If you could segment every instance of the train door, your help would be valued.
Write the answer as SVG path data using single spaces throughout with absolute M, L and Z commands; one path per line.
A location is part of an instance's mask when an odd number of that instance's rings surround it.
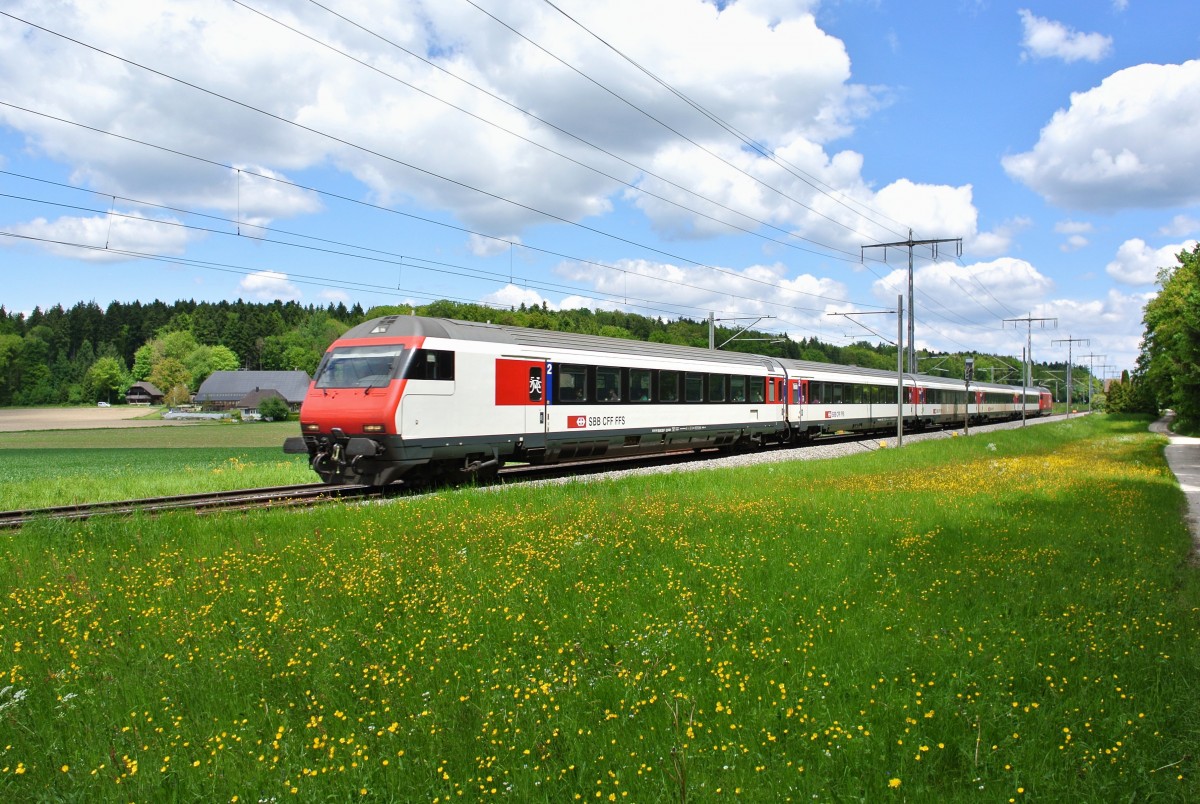
M 803 417 L 802 406 L 807 404 L 808 392 L 808 380 L 790 379 L 788 383 L 788 391 L 787 395 L 788 405 L 788 420 L 797 424 Z
M 768 376 L 766 382 L 767 382 L 766 393 L 766 402 L 773 410 L 778 410 L 778 415 L 772 414 L 770 420 L 785 420 L 786 414 L 785 378 L 780 377 Z
M 496 403 L 498 416 L 503 416 L 509 425 L 506 429 L 519 430 L 524 436 L 526 449 L 539 449 L 545 447 L 548 415 L 546 408 L 550 392 L 549 362 L 543 359 L 498 358 L 496 366 Z
M 767 358 L 766 395 L 767 412 L 766 421 L 779 423 L 784 428 L 780 432 L 786 431 L 788 416 L 788 399 L 787 392 L 788 382 L 786 369 L 776 360 Z

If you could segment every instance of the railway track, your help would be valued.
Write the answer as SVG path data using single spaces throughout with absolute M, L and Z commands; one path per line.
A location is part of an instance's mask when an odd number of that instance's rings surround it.
M 189 510 L 197 513 L 245 510 L 277 506 L 312 505 L 335 499 L 378 497 L 386 494 L 388 490 L 362 486 L 332 486 L 316 483 L 309 484 L 170 496 L 131 500 L 113 501 L 0 512 L 0 528 L 13 529 L 38 519 L 78 521 L 104 515 L 157 514 L 174 511 Z
M 276 507 L 316 505 L 337 500 L 356 500 L 388 497 L 419 492 L 400 483 L 382 487 L 351 485 L 338 486 L 316 483 L 169 496 L 6 511 L 0 511 L 0 529 L 17 529 L 34 520 L 84 521 L 97 516 L 142 514 L 151 515 L 177 511 L 192 511 L 198 514 L 222 511 L 226 512 Z M 492 483 L 517 482 L 602 473 L 617 468 L 656 466 L 702 460 L 704 456 L 682 451 L 648 458 L 620 458 L 541 466 L 521 465 L 506 467 Z
M 158 514 L 175 511 L 193 511 L 199 514 L 208 512 L 249 510 L 276 507 L 316 505 L 336 500 L 361 500 L 419 493 L 420 489 L 411 489 L 400 483 L 382 487 L 351 485 L 337 486 L 316 483 L 308 484 L 94 503 L 0 512 L 0 529 L 16 529 L 34 520 L 44 519 L 79 521 L 102 515 Z M 715 449 L 699 451 L 685 450 L 652 456 L 599 459 L 548 465 L 513 465 L 501 469 L 495 479 L 481 485 L 540 481 L 573 476 L 586 476 L 614 471 L 705 462 L 732 453 Z M 827 436 L 816 443 L 825 446 L 879 440 L 879 434 L 855 435 Z M 806 449 L 793 445 L 783 445 L 777 449 Z M 990 425 L 980 425 L 979 431 L 989 430 Z

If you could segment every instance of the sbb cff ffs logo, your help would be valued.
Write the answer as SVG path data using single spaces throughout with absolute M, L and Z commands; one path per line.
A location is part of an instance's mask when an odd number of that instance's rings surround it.
M 586 429 L 588 421 L 586 416 L 574 416 L 568 417 L 567 426 L 568 424 L 568 429 Z

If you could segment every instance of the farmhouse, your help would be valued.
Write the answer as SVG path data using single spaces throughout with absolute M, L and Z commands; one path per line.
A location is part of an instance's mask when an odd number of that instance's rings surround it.
M 125 395 L 127 404 L 136 405 L 162 405 L 165 395 L 152 383 L 143 381 L 135 383 L 127 390 Z
M 310 381 L 309 375 L 303 371 L 217 371 L 208 377 L 201 385 L 193 401 L 207 409 L 218 410 L 242 409 L 246 402 L 255 412 L 264 392 L 273 391 L 285 400 L 292 412 L 297 412 L 307 392 Z
M 252 391 L 236 403 L 234 407 L 238 410 L 244 419 L 256 419 L 261 418 L 259 407 L 265 399 L 276 398 L 287 402 L 282 395 L 274 389 Z

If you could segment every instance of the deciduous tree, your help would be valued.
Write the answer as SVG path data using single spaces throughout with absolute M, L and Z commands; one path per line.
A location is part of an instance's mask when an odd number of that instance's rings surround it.
M 1145 383 L 1160 407 L 1175 409 L 1179 427 L 1185 431 L 1200 430 L 1200 245 L 1178 255 L 1179 265 L 1161 269 L 1159 275 L 1160 293 L 1146 305 L 1144 316 L 1145 330 L 1142 349 L 1138 363 L 1138 380 Z

